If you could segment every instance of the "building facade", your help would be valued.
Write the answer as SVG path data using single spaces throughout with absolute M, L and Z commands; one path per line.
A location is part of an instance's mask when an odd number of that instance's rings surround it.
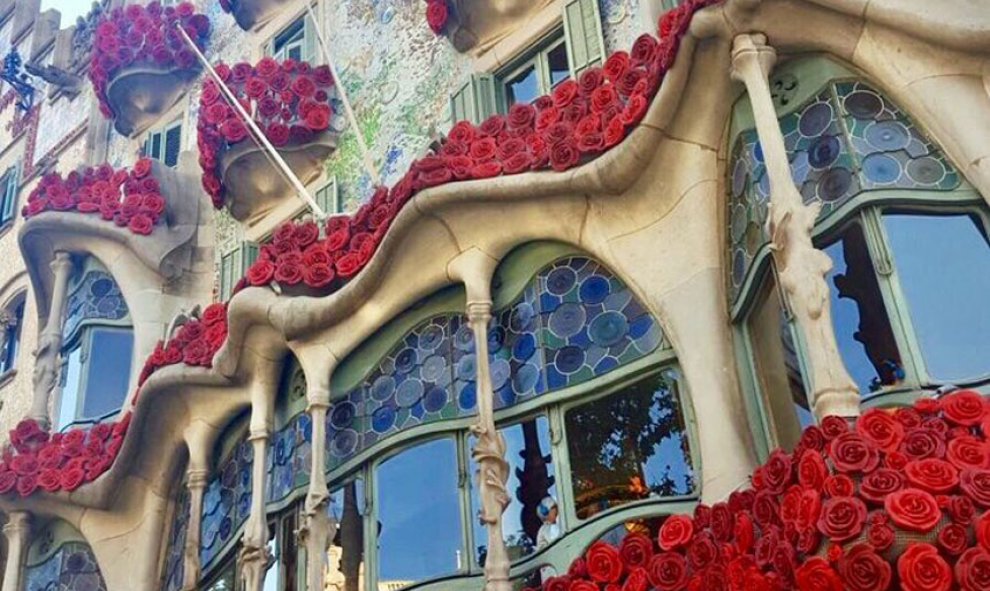
M 832 0 L 228 0 L 100 2 L 73 26 L 35 0 L 0 0 L 0 54 L 7 57 L 0 98 L 0 429 L 10 433 L 0 468 L 2 589 L 271 591 L 517 588 L 548 584 L 598 539 L 617 544 L 630 533 L 655 532 L 666 518 L 727 499 L 776 448 L 794 449 L 804 429 L 828 415 L 855 417 L 864 409 L 901 407 L 938 391 L 966 387 L 990 394 L 990 208 L 990 13 L 971 2 Z

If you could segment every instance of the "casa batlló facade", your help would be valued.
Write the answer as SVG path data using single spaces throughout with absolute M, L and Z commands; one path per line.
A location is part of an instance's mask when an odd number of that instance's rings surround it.
M 0 0 L 0 338 L 2 590 L 251 591 L 461 589 L 574 591 L 987 589 L 990 582 L 990 319 L 990 11 L 973 0 L 313 0 L 102 1 L 73 25 L 35 0 Z

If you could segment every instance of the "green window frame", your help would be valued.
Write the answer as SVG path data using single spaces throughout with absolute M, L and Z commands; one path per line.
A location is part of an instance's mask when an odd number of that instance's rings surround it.
M 318 61 L 316 30 L 316 25 L 307 13 L 302 15 L 274 35 L 265 45 L 265 54 L 280 61 L 291 59 L 316 65 Z
M 340 198 L 339 187 L 335 176 L 329 179 L 326 183 L 316 190 L 314 197 L 317 203 L 326 214 L 330 215 L 342 213 L 342 204 Z
M 20 178 L 19 166 L 15 165 L 7 169 L 0 179 L 0 228 L 13 222 L 17 212 L 18 191 Z
M 535 97 L 550 94 L 556 86 L 568 78 L 565 77 L 556 81 L 552 80 L 551 63 L 553 54 L 566 56 L 568 67 L 571 61 L 563 27 L 557 28 L 552 33 L 536 44 L 534 49 L 527 52 L 524 57 L 496 73 L 495 77 L 496 93 L 500 112 L 506 113 L 513 102 L 510 87 L 511 82 L 518 79 L 528 71 L 532 70 L 535 74 L 536 86 Z
M 181 150 L 182 134 L 182 121 L 179 119 L 160 129 L 149 133 L 142 150 L 145 156 L 158 160 L 170 167 L 175 167 L 178 163 L 179 154 Z
M 257 260 L 259 247 L 257 243 L 245 241 L 232 250 L 221 256 L 218 297 L 220 301 L 228 301 L 232 295 L 233 289 L 239 280 L 244 277 L 249 267 Z

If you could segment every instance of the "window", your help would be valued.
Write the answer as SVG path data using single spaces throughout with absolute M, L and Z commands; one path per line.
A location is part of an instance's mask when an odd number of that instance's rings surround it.
M 13 221 L 17 211 L 17 205 L 19 178 L 19 171 L 17 167 L 10 167 L 0 178 L 0 227 L 4 226 Z
M 236 588 L 236 569 L 233 559 L 229 564 L 225 565 L 223 569 L 218 573 L 214 579 L 203 587 L 204 591 L 234 591 Z
M 360 591 L 363 583 L 364 559 L 364 519 L 366 515 L 365 504 L 365 490 L 362 479 L 354 479 L 331 493 L 328 509 L 330 515 L 337 527 L 337 532 L 327 551 L 327 562 L 328 568 L 326 580 L 327 585 L 340 591 Z
M 234 288 L 238 281 L 243 278 L 247 270 L 255 261 L 258 255 L 258 245 L 250 242 L 244 242 L 237 248 L 221 257 L 220 284 L 218 297 L 219 301 L 226 301 L 230 299 Z
M 508 107 L 516 103 L 529 103 L 541 96 L 551 93 L 555 86 L 570 77 L 569 61 L 563 31 L 557 31 L 551 37 L 540 44 L 540 48 L 496 77 L 503 97 L 502 111 L 507 111 Z
M 317 61 L 317 43 L 315 25 L 307 14 L 302 16 L 280 32 L 274 36 L 266 48 L 266 53 L 280 61 L 291 59 L 297 61 L 304 61 L 315 65 Z
M 456 573 L 463 568 L 461 511 L 458 491 L 459 476 L 457 448 L 453 439 L 447 438 L 420 444 L 382 462 L 375 471 L 377 496 L 378 546 L 378 584 L 387 588 L 403 586 L 434 577 Z
M 150 133 L 144 145 L 143 151 L 146 156 L 163 162 L 166 166 L 173 167 L 177 166 L 179 154 L 181 150 L 182 130 L 181 119 L 158 131 Z
M 26 299 L 25 294 L 19 294 L 0 314 L 0 352 L 0 376 L 15 369 L 17 358 L 20 348 L 20 342 Z
M 335 178 L 331 178 L 327 183 L 317 190 L 314 196 L 317 203 L 326 214 L 335 214 L 342 213 L 342 205 L 340 201 L 339 189 Z
M 651 498 L 683 496 L 694 491 L 694 477 L 683 415 L 678 401 L 678 378 L 674 370 L 666 370 L 604 397 L 584 403 L 565 412 L 564 421 L 568 439 L 568 451 L 571 470 L 570 478 L 576 512 L 579 519 L 588 519 L 598 513 L 623 504 Z
M 298 528 L 298 522 L 297 510 L 293 508 L 281 516 L 269 522 L 269 528 L 268 551 L 272 559 L 265 574 L 262 591 L 296 591 L 299 587 L 299 581 L 305 579 L 303 572 L 305 562 L 299 560 L 299 550 L 296 538 L 296 532 Z

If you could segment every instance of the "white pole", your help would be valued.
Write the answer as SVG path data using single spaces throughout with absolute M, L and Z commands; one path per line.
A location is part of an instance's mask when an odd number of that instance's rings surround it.
M 363 157 L 364 163 L 374 185 L 381 185 L 381 179 L 375 166 L 374 162 L 359 126 L 351 105 L 330 54 L 328 46 L 323 35 L 320 21 L 316 18 L 310 2 L 307 0 L 306 6 L 309 17 L 313 20 L 314 28 L 324 59 L 330 70 L 347 116 L 354 131 Z
M 181 26 L 177 22 L 176 27 L 181 35 L 224 94 L 226 98 L 251 131 L 256 140 L 262 144 L 262 148 L 280 171 L 294 188 L 301 200 L 308 204 L 316 218 L 323 220 L 327 215 L 318 204 L 299 179 L 291 170 L 281 156 L 256 124 L 199 49 Z

